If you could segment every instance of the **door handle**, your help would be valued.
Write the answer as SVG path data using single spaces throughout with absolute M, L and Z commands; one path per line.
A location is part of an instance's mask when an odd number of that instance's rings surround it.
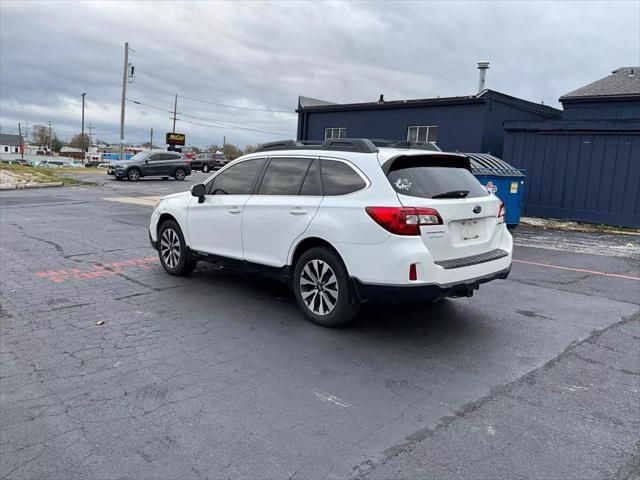
M 294 207 L 296 208 L 293 208 L 288 212 L 292 215 L 305 215 L 307 212 L 303 208 L 299 207 Z
M 228 212 L 231 214 L 238 214 L 242 213 L 242 209 L 237 207 L 233 207 L 228 210 Z

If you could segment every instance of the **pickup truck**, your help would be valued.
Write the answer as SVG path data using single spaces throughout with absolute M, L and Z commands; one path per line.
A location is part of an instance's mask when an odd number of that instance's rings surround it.
M 191 161 L 191 168 L 194 170 L 200 170 L 207 174 L 210 171 L 219 169 L 228 163 L 228 160 L 221 154 L 206 152 L 195 155 L 197 156 Z

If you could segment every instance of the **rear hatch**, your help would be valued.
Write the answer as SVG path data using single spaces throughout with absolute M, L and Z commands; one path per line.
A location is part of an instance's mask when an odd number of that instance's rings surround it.
M 471 173 L 468 158 L 458 155 L 411 155 L 395 157 L 384 164 L 383 168 L 402 205 L 406 207 L 426 208 L 435 209 L 442 219 L 442 225 L 422 225 L 420 229 L 422 239 L 435 261 L 454 259 L 485 253 L 498 248 L 502 234 L 501 221 L 498 217 L 501 202 L 498 198 L 487 192 Z

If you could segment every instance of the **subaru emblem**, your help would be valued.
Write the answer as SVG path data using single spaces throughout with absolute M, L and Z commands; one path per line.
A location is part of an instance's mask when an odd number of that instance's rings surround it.
M 476 214 L 478 214 L 482 211 L 482 207 L 479 205 L 475 205 L 472 211 Z

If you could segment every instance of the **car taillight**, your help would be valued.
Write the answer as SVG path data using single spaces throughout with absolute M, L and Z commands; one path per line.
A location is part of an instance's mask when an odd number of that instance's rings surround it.
M 504 223 L 505 219 L 505 214 L 506 212 L 505 207 L 503 202 L 500 203 L 499 211 L 497 216 L 499 221 L 499 223 Z
M 419 227 L 423 225 L 441 225 L 443 222 L 439 214 L 435 209 L 427 208 L 401 207 L 366 207 L 366 211 L 373 220 L 388 231 L 397 235 L 403 235 L 407 236 L 416 235 L 420 235 L 420 231 Z

